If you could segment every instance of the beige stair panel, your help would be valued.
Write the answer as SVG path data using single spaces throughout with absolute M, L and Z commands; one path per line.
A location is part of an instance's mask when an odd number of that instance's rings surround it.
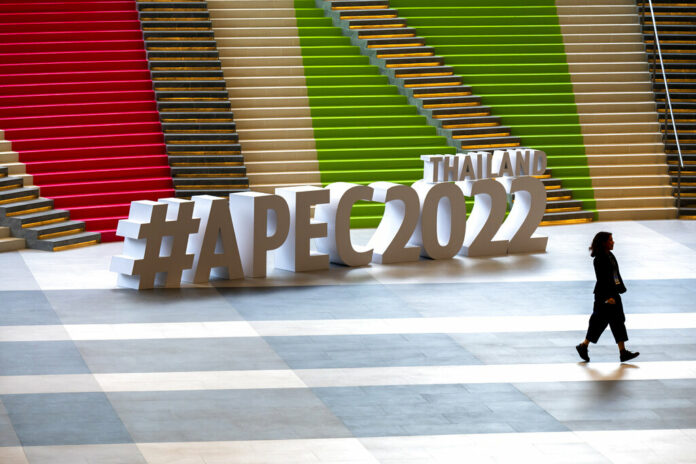
M 642 197 L 649 196 L 656 196 L 671 197 L 672 186 L 663 186 L 653 185 L 651 186 L 635 186 L 629 187 L 601 186 L 593 187 L 595 198 L 603 198 L 607 199 L 616 198 Z
M 291 18 L 295 21 L 295 13 L 294 8 L 282 8 L 284 7 L 271 8 L 265 7 L 262 2 L 258 3 L 256 8 L 243 8 L 235 5 L 236 2 L 230 1 L 226 5 L 215 8 L 210 7 L 210 2 L 208 2 L 208 10 L 213 20 L 238 18 L 247 20 L 247 27 L 251 26 L 254 21 L 262 21 L 266 19 L 279 18 Z M 264 23 L 256 27 L 263 27 L 272 22 Z M 214 27 L 218 26 L 214 21 Z M 221 27 L 225 27 L 223 24 Z
M 561 30 L 563 34 L 610 34 L 614 33 L 619 34 L 636 34 L 641 32 L 639 23 L 628 23 L 610 24 L 604 23 L 595 25 L 577 24 L 564 24 L 562 18 L 558 18 L 561 23 Z
M 639 30 L 634 32 L 622 33 L 614 33 L 608 32 L 604 33 L 586 34 L 581 33 L 577 34 L 570 33 L 568 34 L 564 34 L 564 40 L 566 45 L 572 44 L 589 43 L 604 43 L 614 41 L 617 43 L 623 43 L 627 42 L 640 43 L 642 37 Z
M 674 201 L 665 162 L 666 157 L 659 127 L 639 18 L 635 4 L 620 0 L 556 0 L 557 9 L 565 43 L 586 149 L 600 220 L 637 219 L 655 219 L 675 216 Z
M 283 9 L 294 8 L 294 0 L 208 0 L 207 2 L 208 8 L 215 9 L 253 9 L 257 10 L 264 9 Z
M 0 143 L 0 152 L 6 152 L 11 151 L 12 145 L 11 146 L 11 141 L 3 140 L 1 140 Z
M 10 163 L 14 163 L 18 162 L 18 153 L 10 151 L 2 151 L 4 152 L 0 152 L 0 164 L 5 165 Z
M 307 90 L 305 86 L 297 86 L 293 87 L 239 87 L 235 88 L 226 87 L 230 98 L 242 98 L 246 97 L 265 98 L 307 97 Z
M 670 197 L 658 196 L 656 197 L 640 197 L 618 198 L 606 199 L 602 198 L 596 199 L 596 209 L 613 209 L 640 208 L 674 208 L 674 202 Z
M 306 81 L 304 75 L 300 76 L 284 76 L 281 80 L 276 76 L 237 77 L 229 77 L 225 78 L 227 88 L 261 87 L 267 87 L 306 86 Z
M 664 207 L 660 208 L 656 207 L 650 208 L 638 208 L 616 209 L 603 209 L 597 211 L 599 221 L 605 221 L 628 220 L 643 220 L 666 219 L 676 219 L 677 215 L 677 211 L 676 207 Z
M 661 143 L 623 144 L 601 144 L 593 145 L 585 144 L 585 151 L 587 155 L 615 154 L 620 153 L 630 154 L 635 153 L 653 153 L 664 154 L 664 145 Z
M 246 36 L 238 37 L 221 37 L 216 35 L 216 40 L 218 47 L 227 48 L 231 48 L 252 47 L 256 48 L 269 47 L 280 47 L 286 44 L 289 47 L 300 46 L 300 42 L 299 37 L 285 36 L 263 37 Z M 241 56 L 246 56 L 246 54 L 242 54 Z
M 273 27 L 269 28 L 259 27 L 227 27 L 221 28 L 215 27 L 215 35 L 223 37 L 286 37 L 289 35 L 297 35 L 297 29 L 294 27 Z
M 656 120 L 651 122 L 637 122 L 615 123 L 590 123 L 584 124 L 590 134 L 611 134 L 634 133 L 658 133 L 659 135 L 660 125 Z
M 235 115 L 235 121 L 238 115 L 242 119 L 269 118 L 282 118 L 305 117 L 311 117 L 311 111 L 309 107 L 288 107 L 266 108 L 236 108 L 232 107 Z
M 577 72 L 580 73 L 593 73 L 618 72 L 648 72 L 649 70 L 647 62 L 591 62 L 589 63 L 568 63 L 569 71 L 572 74 Z
M 258 128 L 251 129 L 237 130 L 241 140 L 242 139 L 247 143 L 254 140 L 285 139 L 292 135 L 296 138 L 301 138 L 310 139 L 314 137 L 314 131 L 311 125 L 309 127 L 295 128 L 256 129 Z
M 662 134 L 658 132 L 630 133 L 616 133 L 612 134 L 598 133 L 600 134 L 584 132 L 583 136 L 585 143 L 589 145 L 613 144 L 617 145 L 625 143 L 626 144 L 639 144 L 646 143 L 661 144 L 662 138 Z
M 597 5 L 601 6 L 606 4 L 617 5 L 628 5 L 635 6 L 636 3 L 635 0 L 612 0 L 609 2 L 606 0 L 556 0 L 556 7 L 564 7 L 568 6 L 573 7 Z M 226 1 L 224 0 L 216 0 L 219 1 Z M 207 2 L 210 4 L 211 2 Z
M 239 98 L 230 98 L 233 110 L 237 107 L 244 108 L 254 107 L 255 108 L 270 108 L 295 107 L 308 105 L 308 98 L 305 96 L 295 96 L 293 97 L 285 97 L 281 98 L 273 97 L 261 97 Z
M 310 160 L 299 160 L 295 161 L 291 160 L 275 161 L 256 161 L 247 165 L 247 172 L 256 174 L 259 173 L 294 172 L 318 172 L 319 168 L 317 159 L 312 159 Z
M 642 165 L 603 165 L 589 166 L 591 177 L 618 176 L 636 176 L 647 175 L 668 176 L 666 164 L 644 164 Z
M 593 52 L 602 53 L 645 53 L 645 47 L 642 42 L 632 40 L 622 43 L 604 42 L 600 41 L 596 42 L 591 42 L 567 44 L 565 46 L 565 51 L 571 55 L 593 53 Z
M 26 243 L 24 238 L 11 237 L 10 231 L 9 227 L 0 226 L 0 252 L 14 251 L 26 248 Z
M 281 67 L 303 67 L 303 61 L 301 56 L 290 56 L 268 57 L 248 57 L 231 57 L 221 58 L 221 61 L 223 68 L 255 67 L 266 67 L 270 66 Z
M 312 138 L 300 139 L 302 138 L 292 139 L 258 140 L 244 140 L 240 138 L 240 141 L 245 150 L 257 151 L 262 150 L 281 150 L 283 149 L 290 150 L 315 149 L 315 140 Z
M 611 176 L 592 177 L 593 188 L 612 187 L 633 187 L 637 186 L 644 187 L 649 187 L 655 185 L 659 185 L 660 180 L 664 180 L 669 181 L 669 176 L 666 174 L 662 176 L 656 175 L 624 175 L 619 169 L 618 172 Z
M 618 51 L 614 52 L 607 50 L 604 51 L 598 50 L 594 53 L 589 51 L 589 47 L 587 47 L 588 51 L 584 52 L 567 52 L 566 54 L 568 63 L 593 63 L 600 62 L 625 63 L 636 62 L 645 56 L 644 51 Z M 602 44 L 607 48 L 606 44 Z
M 603 92 L 597 94 L 602 95 L 606 93 L 611 93 L 619 95 L 624 95 L 628 93 L 641 93 L 645 95 L 652 95 L 652 89 L 650 81 L 636 81 L 632 82 L 626 81 L 620 82 L 573 82 L 573 89 L 581 94 L 590 94 L 597 90 L 598 84 L 602 84 L 601 88 Z
M 592 125 L 595 127 L 601 125 L 611 126 L 613 124 L 642 123 L 658 123 L 657 113 L 653 112 L 598 113 L 589 113 L 579 114 L 579 122 L 584 125 Z
M 249 119 L 235 119 L 238 131 L 243 131 L 257 129 L 280 129 L 303 128 L 312 128 L 312 119 L 308 117 L 294 117 L 292 118 L 271 118 Z
M 619 167 L 627 165 L 643 165 L 664 164 L 666 161 L 666 155 L 662 152 L 658 153 L 646 153 L 624 154 L 602 154 L 586 155 L 587 163 L 591 170 L 595 166 L 606 166 L 610 165 L 615 167 Z
M 656 111 L 656 105 L 654 101 L 643 101 L 641 102 L 614 102 L 610 107 L 611 110 L 618 113 L 652 112 Z M 578 113 L 581 114 L 598 112 L 599 113 L 606 113 L 608 107 L 604 104 L 596 102 L 591 102 L 587 103 L 578 103 Z
M 320 177 L 318 171 L 308 171 L 304 172 L 300 171 L 289 171 L 291 172 L 284 171 L 282 172 L 264 172 L 248 173 L 248 177 L 253 185 L 283 184 L 292 183 L 297 183 L 302 185 L 306 185 L 320 182 Z
M 301 49 L 294 47 L 284 47 L 278 46 L 274 47 L 270 46 L 261 46 L 252 45 L 248 46 L 240 46 L 218 47 L 218 51 L 221 58 L 238 57 L 270 57 L 293 56 L 301 55 Z
M 24 238 L 9 237 L 7 238 L 0 238 L 0 252 L 7 252 L 20 250 L 26 248 L 26 243 Z
M 619 82 L 621 83 L 650 82 L 650 74 L 647 69 L 633 72 L 603 72 L 601 78 L 601 82 L 610 83 Z M 596 73 L 575 72 L 571 74 L 571 81 L 574 83 L 594 83 L 598 82 L 598 77 Z
M 297 161 L 317 161 L 317 154 L 315 149 L 306 149 L 302 150 L 244 150 L 245 162 L 248 159 L 250 163 L 267 161 L 270 162 Z
M 577 104 L 588 103 L 618 103 L 641 102 L 653 102 L 654 94 L 651 92 L 639 91 L 633 92 L 628 91 L 626 92 L 612 91 L 606 90 L 598 84 L 594 90 L 604 90 L 601 92 L 576 92 L 575 96 Z M 583 86 L 583 90 L 586 90 L 588 86 Z
M 266 76 L 264 77 L 273 76 L 279 78 L 283 78 L 287 76 L 293 76 L 304 77 L 304 69 L 301 65 L 297 67 L 247 67 L 243 68 L 229 67 L 223 67 L 223 72 L 226 77 L 257 77 Z
M 227 17 L 224 19 L 213 19 L 213 26 L 217 28 L 255 27 L 259 28 L 264 27 L 279 28 L 296 27 L 296 20 L 292 17 L 257 18 L 237 18 L 231 19 Z
M 557 14 L 560 16 L 567 16 L 570 18 L 576 18 L 580 21 L 585 20 L 583 17 L 598 15 L 607 16 L 612 15 L 606 20 L 610 20 L 620 15 L 627 17 L 629 21 L 636 19 L 636 4 L 624 5 L 616 4 L 613 2 L 604 2 L 610 4 L 582 5 L 557 5 Z

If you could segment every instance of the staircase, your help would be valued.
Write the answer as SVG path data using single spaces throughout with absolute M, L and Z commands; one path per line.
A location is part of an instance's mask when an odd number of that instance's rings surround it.
M 655 0 L 653 3 L 660 46 L 662 52 L 678 137 L 685 166 L 681 172 L 681 198 L 680 219 L 696 219 L 696 5 L 692 2 L 674 2 Z M 673 196 L 677 196 L 676 191 L 678 169 L 678 154 L 671 117 L 666 117 L 665 82 L 656 52 L 654 30 L 647 3 L 639 1 L 639 4 L 644 3 L 645 10 L 643 33 L 650 70 L 654 76 L 653 82 L 662 133 L 666 133 L 665 147 Z
M 677 216 L 667 170 L 666 157 L 655 106 L 637 9 L 633 0 L 557 0 L 557 9 L 565 44 L 566 54 L 576 100 L 599 220 L 646 219 L 669 219 Z
M 227 196 L 231 193 L 248 190 L 249 185 L 236 127 L 223 74 L 206 1 L 159 1 L 141 1 L 137 3 L 152 79 L 176 196 L 185 197 L 204 194 L 220 196 Z
M 163 137 L 145 54 L 135 2 L 112 0 L 72 0 L 63 2 L 29 1 L 0 3 L 0 125 L 18 158 L 48 201 L 75 220 L 84 222 L 86 230 L 100 234 L 102 241 L 116 240 L 115 231 L 119 219 L 127 216 L 131 201 L 172 196 L 173 190 Z M 14 192 L 3 191 L 4 199 L 38 197 L 38 188 L 24 187 L 15 184 Z M 45 223 L 70 222 L 64 217 L 36 220 Z M 51 229 L 50 235 L 67 232 Z M 34 190 L 30 195 L 22 189 Z
M 65 210 L 59 210 L 53 209 L 54 201 L 50 199 L 39 197 L 39 187 L 24 185 L 25 178 L 17 176 L 9 176 L 9 167 L 0 165 L 0 251 L 11 251 L 27 247 L 49 251 L 59 251 L 91 245 L 99 243 L 101 238 L 99 233 L 91 232 L 85 232 L 85 222 L 70 220 L 70 213 Z
M 456 75 L 459 69 L 449 63 L 479 63 L 491 68 L 491 47 L 471 45 L 467 37 L 458 35 L 462 25 L 474 24 L 485 33 L 488 20 L 498 24 L 507 18 L 493 16 L 502 14 L 500 9 L 468 8 L 449 1 L 445 7 L 436 3 L 424 7 L 418 2 L 398 0 L 392 2 L 369 0 L 316 0 L 316 4 L 324 9 L 352 40 L 409 100 L 448 141 L 458 152 L 515 148 L 523 145 L 546 150 L 553 157 L 555 151 L 543 145 L 549 143 L 543 131 L 532 131 L 524 140 L 514 133 L 521 132 L 522 124 L 533 122 L 534 118 L 517 117 L 517 128 L 505 125 L 500 116 L 495 115 L 499 106 L 508 104 L 518 108 L 525 105 L 551 102 L 549 96 L 520 94 L 519 88 L 509 85 L 491 85 L 489 81 L 477 87 L 487 92 L 487 96 L 479 96 L 468 82 L 472 68 L 464 75 Z M 541 178 L 547 189 L 548 204 L 542 225 L 591 221 L 594 214 L 590 211 L 582 211 L 582 201 L 572 199 L 570 191 L 562 188 L 562 180 L 553 178 L 549 171 Z M 520 45 L 510 44 L 496 46 L 495 50 L 516 50 Z M 503 89 L 511 88 L 517 95 L 495 95 Z M 508 66 L 517 62 L 509 56 L 501 56 Z M 431 35 L 440 46 L 429 46 Z M 522 61 L 528 61 L 528 54 Z
M 456 152 L 417 111 L 360 52 L 311 2 L 301 5 L 295 1 L 209 1 L 209 5 L 232 104 L 245 152 L 251 189 L 271 192 L 278 186 L 305 184 L 322 185 L 339 181 L 365 184 L 385 180 L 410 184 L 422 177 L 423 169 L 420 155 L 430 153 L 452 153 Z M 351 221 L 352 227 L 375 227 L 382 218 L 383 204 L 361 203 L 354 207 Z
M 280 1 L 226 1 L 215 0 L 207 2 L 216 37 L 225 81 L 229 94 L 229 102 L 234 113 L 240 142 L 243 144 L 248 178 L 251 190 L 273 193 L 276 187 L 299 185 L 321 185 L 311 114 L 302 60 L 302 56 L 292 0 Z

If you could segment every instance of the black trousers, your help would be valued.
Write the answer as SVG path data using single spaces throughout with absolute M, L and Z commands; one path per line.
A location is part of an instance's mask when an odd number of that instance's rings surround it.
M 615 297 L 616 302 L 614 305 L 605 303 L 603 299 L 601 301 L 595 300 L 592 314 L 589 321 L 589 326 L 587 332 L 586 339 L 593 343 L 597 343 L 601 335 L 609 324 L 616 343 L 628 341 L 628 337 L 625 325 L 625 317 L 621 300 L 619 296 Z

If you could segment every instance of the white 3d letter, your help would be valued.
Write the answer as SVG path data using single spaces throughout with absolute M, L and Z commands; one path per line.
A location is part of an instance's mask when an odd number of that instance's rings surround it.
M 499 180 L 504 186 L 507 192 L 514 195 L 514 202 L 509 214 L 499 231 L 500 236 L 509 240 L 508 253 L 521 253 L 544 252 L 547 245 L 548 237 L 544 236 L 531 237 L 542 219 L 545 212 L 546 198 L 546 192 L 543 184 L 540 180 L 533 177 L 526 176 L 517 178 L 503 178 Z
M 373 201 L 385 203 L 385 211 L 382 219 L 368 243 L 368 247 L 374 248 L 373 262 L 385 264 L 394 263 L 418 261 L 420 253 L 420 246 L 406 246 L 418 222 L 419 216 L 419 202 L 417 193 L 411 188 L 404 185 L 387 182 L 376 182 L 369 185 L 374 189 Z
M 317 248 L 320 252 L 329 254 L 330 261 L 348 266 L 363 266 L 371 263 L 373 252 L 370 248 L 361 248 L 359 252 L 352 246 L 350 234 L 350 216 L 353 205 L 360 200 L 371 200 L 373 192 L 372 187 L 349 183 L 340 182 L 331 184 L 326 187 L 330 192 L 330 203 L 318 205 L 315 211 L 315 219 L 320 222 L 326 222 L 328 226 L 328 237 L 318 238 L 316 242 Z
M 229 195 L 229 207 L 241 253 L 241 258 L 244 274 L 248 277 L 265 277 L 267 273 L 267 252 L 281 246 L 288 235 L 290 218 L 287 204 L 281 196 L 257 192 L 245 192 Z
M 435 184 L 418 181 L 411 186 L 418 194 L 421 205 L 421 217 L 409 244 L 422 246 L 422 255 L 434 259 L 449 259 L 456 255 L 462 246 L 465 234 L 466 220 L 466 208 L 465 199 L 460 189 L 454 183 L 441 183 Z
M 231 280 L 244 277 L 234 229 L 230 216 L 226 199 L 207 195 L 193 197 L 194 205 L 193 215 L 201 219 L 201 223 L 198 233 L 192 234 L 189 239 L 187 252 L 195 254 L 192 269 L 183 272 L 183 280 L 198 283 L 209 282 L 211 275 Z
M 275 267 L 282 269 L 297 272 L 329 269 L 329 255 L 309 251 L 311 238 L 323 237 L 327 236 L 327 223 L 314 223 L 310 217 L 312 205 L 330 202 L 330 195 L 329 190 L 312 186 L 300 186 L 298 187 L 277 188 L 276 193 L 285 199 L 288 204 L 290 219 L 288 238 L 283 245 L 274 252 L 275 260 Z

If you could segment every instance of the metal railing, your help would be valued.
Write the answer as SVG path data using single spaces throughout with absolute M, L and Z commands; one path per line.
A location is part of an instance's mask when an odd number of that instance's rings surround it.
M 663 140 L 664 144 L 668 141 L 670 121 L 674 134 L 674 138 L 678 153 L 677 172 L 677 217 L 679 217 L 681 210 L 681 174 L 684 167 L 683 159 L 672 106 L 667 78 L 661 50 L 659 38 L 652 1 L 653 0 L 639 0 L 639 7 L 642 29 L 644 29 L 646 22 L 646 14 L 649 10 L 650 17 L 648 18 L 652 24 L 654 37 L 652 55 L 651 77 L 653 88 L 655 88 L 657 71 L 656 67 L 659 60 L 665 93 L 665 101 L 666 105 L 665 110 L 663 134 Z

